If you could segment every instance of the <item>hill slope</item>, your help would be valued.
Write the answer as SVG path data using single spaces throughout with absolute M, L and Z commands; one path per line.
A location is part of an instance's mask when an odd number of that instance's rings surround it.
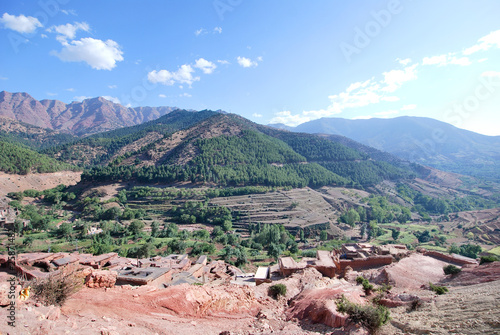
M 22 174 L 24 175 L 33 172 L 43 173 L 60 171 L 63 170 L 75 170 L 76 168 L 52 158 L 42 154 L 40 154 L 30 149 L 17 144 L 6 142 L 0 140 L 0 171 L 12 174 Z
M 0 116 L 23 122 L 40 127 L 68 132 L 74 135 L 81 136 L 139 124 L 155 119 L 176 109 L 172 107 L 146 107 L 128 108 L 100 97 L 84 100 L 80 102 L 75 101 L 69 104 L 56 100 L 36 100 L 27 93 L 10 93 L 3 90 L 0 94 Z
M 480 177 L 495 181 L 500 181 L 500 136 L 487 136 L 457 128 L 449 124 L 428 118 L 404 116 L 390 119 L 349 120 L 340 118 L 324 118 L 308 122 L 295 127 L 292 131 L 342 135 L 367 145 L 393 154 L 404 159 L 448 171 Z
M 148 124 L 93 136 L 64 147 L 56 155 L 62 158 L 79 157 L 80 163 L 96 165 L 81 178 L 92 181 L 137 179 L 143 182 L 163 182 L 186 181 L 212 183 L 218 185 L 258 185 L 304 187 L 332 184 L 358 186 L 375 184 L 383 180 L 396 180 L 415 177 L 408 164 L 396 166 L 386 157 L 375 157 L 352 146 L 347 146 L 338 139 L 328 139 L 309 134 L 298 134 L 258 125 L 236 115 L 204 111 L 196 113 L 185 111 L 176 111 Z M 125 138 L 118 133 L 126 133 Z

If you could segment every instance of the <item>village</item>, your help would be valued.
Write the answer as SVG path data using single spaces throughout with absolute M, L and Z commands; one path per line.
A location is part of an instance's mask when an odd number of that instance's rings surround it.
M 255 273 L 245 273 L 240 269 L 221 260 L 214 261 L 203 255 L 195 259 L 190 259 L 187 254 L 172 254 L 165 257 L 159 256 L 140 259 L 121 257 L 115 252 L 99 255 L 72 253 L 26 253 L 17 255 L 14 262 L 6 255 L 0 255 L 0 271 L 14 271 L 20 280 L 27 282 L 31 280 L 42 279 L 60 272 L 69 267 L 80 268 L 85 274 L 85 285 L 92 288 L 114 287 L 116 285 L 130 285 L 134 286 L 149 285 L 161 288 L 183 284 L 202 285 L 206 283 L 228 283 L 253 286 L 280 280 L 306 268 L 314 268 L 327 278 L 343 278 L 349 270 L 359 271 L 383 267 L 408 256 L 412 253 L 403 245 L 374 246 L 366 243 L 343 244 L 341 249 L 331 251 L 317 250 L 315 258 L 305 257 L 298 261 L 291 257 L 280 257 L 275 265 L 260 266 Z M 454 254 L 450 255 L 422 249 L 418 250 L 425 255 L 453 264 L 462 266 L 467 264 L 478 265 L 477 260 Z

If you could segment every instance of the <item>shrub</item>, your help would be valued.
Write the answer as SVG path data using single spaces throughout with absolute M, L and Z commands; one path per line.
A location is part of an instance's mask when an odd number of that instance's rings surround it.
M 69 297 L 80 289 L 83 284 L 83 279 L 77 271 L 67 270 L 69 271 L 63 271 L 50 275 L 46 278 L 33 280 L 30 284 L 31 288 L 31 294 L 39 301 L 45 305 L 57 305 L 62 306 Z
M 493 256 L 489 255 L 491 256 L 481 256 L 480 261 L 480 265 L 485 263 L 496 262 L 494 261 L 499 261 L 499 258 L 497 256 Z
M 279 296 L 285 296 L 287 291 L 287 287 L 283 284 L 276 284 L 269 287 L 269 293 L 275 298 L 277 298 Z
M 359 276 L 356 278 L 356 282 L 359 284 L 362 284 L 364 290 L 367 295 L 370 294 L 368 293 L 374 289 L 373 285 L 369 283 L 369 281 L 365 278 L 361 276 Z
M 379 328 L 390 320 L 390 313 L 388 309 L 384 306 L 379 305 L 375 306 L 369 305 L 361 305 L 350 302 L 343 294 L 342 297 L 336 301 L 337 309 L 339 312 L 344 313 L 349 315 L 349 318 L 352 322 L 359 323 L 366 328 L 372 332 L 376 331 Z
M 442 286 L 438 286 L 434 285 L 431 283 L 429 283 L 430 289 L 439 295 L 445 294 L 449 290 L 446 287 Z
M 376 289 L 378 291 L 382 293 L 385 292 L 389 292 L 392 288 L 392 286 L 387 284 L 382 284 L 381 286 Z
M 461 272 L 461 268 L 458 267 L 454 265 L 449 264 L 451 265 L 444 266 L 443 269 L 444 273 L 447 275 L 451 274 L 452 275 L 456 274 L 460 272 Z

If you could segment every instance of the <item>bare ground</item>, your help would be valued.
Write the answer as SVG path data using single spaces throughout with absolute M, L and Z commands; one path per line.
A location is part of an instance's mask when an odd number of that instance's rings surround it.
M 230 284 L 207 284 L 203 286 L 183 285 L 162 289 L 147 286 L 137 287 L 124 286 L 107 289 L 96 289 L 84 288 L 69 299 L 62 308 L 38 306 L 33 301 L 19 302 L 16 318 L 16 329 L 6 326 L 6 308 L 0 308 L 0 333 L 16 334 L 82 334 L 237 334 L 368 334 L 363 329 L 350 325 L 334 328 L 310 320 L 335 308 L 334 300 L 337 295 L 342 293 L 361 303 L 366 300 L 360 286 L 353 281 L 323 278 L 315 269 L 308 269 L 302 273 L 280 281 L 288 287 L 286 297 L 276 300 L 267 296 L 268 283 L 255 287 L 242 287 Z M 439 296 L 419 284 L 442 277 L 442 262 L 416 254 L 386 270 L 398 268 L 394 291 L 419 296 L 424 303 L 412 312 L 405 306 L 390 309 L 392 320 L 380 330 L 378 334 L 398 335 L 403 334 L 498 334 L 500 330 L 500 273 L 497 269 L 498 264 L 481 265 L 477 268 L 469 267 L 465 270 L 469 279 L 475 275 L 481 277 L 487 272 L 492 282 L 475 284 L 470 279 L 467 286 L 462 286 L 463 280 L 448 278 L 449 293 Z M 319 317 L 319 322 L 340 320 L 333 314 L 326 318 Z M 307 307 L 307 299 L 311 300 L 312 309 Z M 307 314 L 306 318 L 300 321 L 296 318 Z M 321 308 L 317 316 L 314 308 Z M 455 281 L 458 286 L 453 286 L 450 281 Z
M 40 191 L 53 188 L 60 184 L 71 185 L 77 184 L 80 180 L 81 176 L 81 172 L 61 171 L 62 172 L 36 174 L 20 175 L 13 175 L 0 172 L 0 197 L 5 197 L 10 192 L 17 192 L 29 189 L 34 189 Z

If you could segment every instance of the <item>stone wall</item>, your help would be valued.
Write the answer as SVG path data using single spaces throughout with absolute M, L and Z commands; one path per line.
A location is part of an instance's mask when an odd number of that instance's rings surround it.
M 355 271 L 367 269 L 380 267 L 391 264 L 393 260 L 393 256 L 373 256 L 365 258 L 358 258 L 350 260 L 344 259 L 339 259 L 340 271 L 343 275 L 346 267 L 349 266 Z
M 454 254 L 446 254 L 435 251 L 425 251 L 424 254 L 426 256 L 434 257 L 434 258 L 447 262 L 456 264 L 462 266 L 467 264 L 471 264 L 476 265 L 478 264 L 477 260 L 470 258 Z

